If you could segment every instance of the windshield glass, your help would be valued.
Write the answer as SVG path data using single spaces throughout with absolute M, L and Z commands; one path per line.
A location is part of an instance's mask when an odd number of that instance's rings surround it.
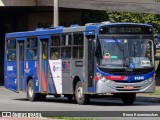
M 99 39 L 99 46 L 97 50 L 95 50 L 100 52 L 97 54 L 102 54 L 97 56 L 97 60 L 98 64 L 100 67 L 109 68 L 140 68 L 153 67 L 152 56 L 153 54 L 152 49 L 153 45 L 152 44 L 153 42 L 149 39 L 119 39 L 114 38 L 110 39 Z

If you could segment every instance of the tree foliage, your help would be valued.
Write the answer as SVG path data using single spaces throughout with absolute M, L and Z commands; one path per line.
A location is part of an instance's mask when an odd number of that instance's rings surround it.
M 152 24 L 154 26 L 155 30 L 155 35 L 160 32 L 159 29 L 160 31 L 160 16 L 155 14 L 142 13 L 138 13 L 124 12 L 106 12 L 110 22 L 128 22 L 141 23 L 145 23 Z
M 126 22 L 143 23 L 148 23 L 153 25 L 155 29 L 155 35 L 157 35 L 157 33 L 160 33 L 160 15 L 155 14 L 141 13 L 125 12 L 121 12 L 109 11 L 105 12 L 107 11 L 96 11 L 88 10 L 84 10 L 82 13 L 82 22 L 83 24 L 88 23 L 96 23 L 104 21 L 117 22 Z

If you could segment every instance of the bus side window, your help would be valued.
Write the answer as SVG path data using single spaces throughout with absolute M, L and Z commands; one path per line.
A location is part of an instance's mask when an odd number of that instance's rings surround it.
M 62 48 L 62 50 L 61 57 L 64 58 L 71 58 L 71 48 L 69 47 L 66 47 Z
M 15 61 L 16 59 L 16 50 L 8 50 L 7 52 L 6 50 L 7 56 L 7 60 L 10 61 Z
M 6 49 L 7 60 L 10 61 L 15 61 L 16 59 L 16 40 L 14 39 L 8 39 L 7 42 L 6 46 L 7 50 Z
M 50 45 L 53 46 L 60 46 L 60 36 L 59 35 L 57 36 L 52 36 L 50 41 Z
M 51 48 L 50 51 L 50 59 L 59 59 L 60 57 L 60 48 Z
M 32 60 L 33 60 L 37 59 L 36 50 L 34 49 L 28 49 L 27 52 L 27 59 Z
M 7 49 L 15 49 L 16 47 L 16 41 L 14 40 L 7 40 Z
M 28 38 L 26 42 L 27 51 L 26 58 L 29 60 L 36 60 L 37 58 L 37 47 L 38 41 L 37 43 L 37 38 Z
M 56 35 L 58 36 L 52 36 L 50 40 L 50 59 L 54 60 L 59 59 L 60 59 L 60 35 Z
M 83 47 L 84 41 L 84 37 L 83 33 L 76 33 L 75 35 L 74 33 L 74 38 L 73 51 L 73 58 L 83 58 Z
M 72 37 L 69 33 L 68 35 L 62 35 L 61 49 L 61 58 L 71 58 L 71 49 Z

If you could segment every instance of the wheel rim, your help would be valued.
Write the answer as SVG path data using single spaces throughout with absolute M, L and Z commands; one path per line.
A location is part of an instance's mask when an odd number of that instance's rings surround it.
M 32 97 L 33 95 L 33 86 L 29 85 L 28 91 L 29 97 Z
M 77 98 L 81 100 L 83 97 L 83 91 L 82 87 L 79 87 L 77 90 Z

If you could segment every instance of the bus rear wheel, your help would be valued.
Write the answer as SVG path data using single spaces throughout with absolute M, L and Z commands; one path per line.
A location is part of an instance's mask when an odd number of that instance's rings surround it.
M 75 98 L 76 100 L 79 105 L 83 105 L 88 103 L 90 99 L 90 96 L 83 93 L 83 87 L 81 82 L 80 81 L 76 84 L 75 93 Z
M 132 105 L 134 102 L 136 98 L 136 93 L 123 93 L 125 94 L 121 94 L 121 98 L 125 106 L 126 105 Z
M 34 88 L 34 83 L 32 79 L 30 80 L 29 81 L 27 85 L 27 96 L 28 100 L 33 102 L 34 101 L 39 101 L 37 100 L 41 101 L 44 101 L 46 99 L 46 95 L 45 94 L 35 93 Z

